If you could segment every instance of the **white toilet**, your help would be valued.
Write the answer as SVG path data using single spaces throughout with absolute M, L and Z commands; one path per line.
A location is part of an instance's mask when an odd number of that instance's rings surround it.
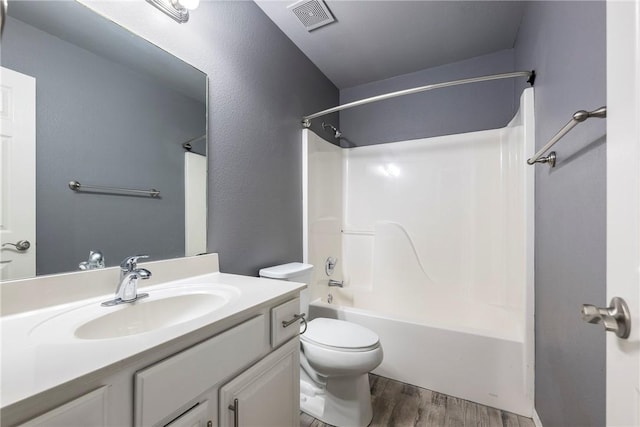
M 353 323 L 335 319 L 317 318 L 308 322 L 306 333 L 300 336 L 301 342 L 300 364 L 301 388 L 300 405 L 302 411 L 326 423 L 340 427 L 366 427 L 373 417 L 368 376 L 368 372 L 374 369 L 382 362 L 383 352 L 377 335 L 369 329 Z M 262 269 L 259 273 L 261 277 L 299 282 L 311 284 L 313 265 L 296 262 Z M 301 312 L 309 314 L 309 291 L 305 289 L 301 293 Z

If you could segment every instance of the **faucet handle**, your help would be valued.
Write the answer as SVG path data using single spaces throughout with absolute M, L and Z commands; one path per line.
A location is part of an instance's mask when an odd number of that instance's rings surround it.
M 122 271 L 129 272 L 130 272 L 136 269 L 137 263 L 139 259 L 145 259 L 150 257 L 147 255 L 137 255 L 135 256 L 130 256 L 125 258 L 122 262 L 120 266 Z

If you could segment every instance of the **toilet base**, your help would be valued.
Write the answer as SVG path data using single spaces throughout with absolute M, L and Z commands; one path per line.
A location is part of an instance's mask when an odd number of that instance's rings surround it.
M 367 427 L 373 418 L 368 372 L 357 376 L 331 377 L 327 379 L 326 385 L 319 384 L 312 380 L 302 368 L 301 371 L 301 386 L 300 407 L 302 411 L 325 423 L 340 427 Z

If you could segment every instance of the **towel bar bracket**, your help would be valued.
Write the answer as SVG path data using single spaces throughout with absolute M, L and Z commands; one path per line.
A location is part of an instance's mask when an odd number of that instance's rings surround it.
M 556 153 L 557 152 L 553 151 L 546 156 L 541 157 L 535 160 L 533 163 L 544 163 L 548 164 L 551 168 L 555 167 L 556 161 Z

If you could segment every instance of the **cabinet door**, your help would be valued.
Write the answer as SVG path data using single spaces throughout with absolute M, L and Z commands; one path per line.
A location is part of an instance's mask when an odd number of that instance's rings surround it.
M 296 337 L 237 377 L 220 389 L 220 427 L 299 427 L 299 339 Z
M 208 407 L 208 400 L 200 403 L 165 426 L 166 427 L 207 427 L 212 425 L 212 422 L 209 416 Z
M 161 425 L 198 401 L 199 397 L 209 390 L 231 377 L 234 372 L 239 372 L 259 359 L 269 348 L 268 337 L 265 333 L 268 323 L 264 315 L 259 315 L 214 337 L 136 373 L 135 378 L 135 406 L 134 427 L 147 427 Z
M 61 406 L 25 423 L 20 425 L 20 427 L 70 427 L 74 426 L 93 427 L 101 427 L 107 425 L 106 421 L 107 405 L 106 395 L 107 387 L 105 386 L 91 392 Z

